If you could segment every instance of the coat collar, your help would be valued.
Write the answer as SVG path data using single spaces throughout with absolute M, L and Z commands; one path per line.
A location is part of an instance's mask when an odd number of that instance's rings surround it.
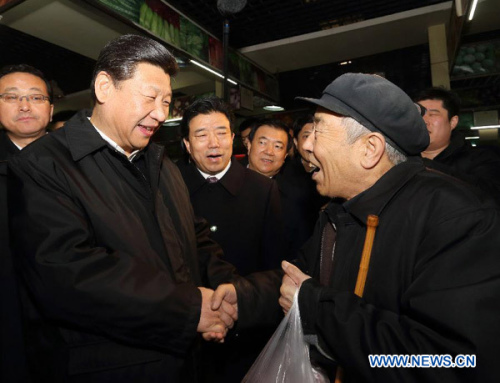
M 425 169 L 421 157 L 409 157 L 407 161 L 392 168 L 379 179 L 373 186 L 349 200 L 343 203 L 343 208 L 349 213 L 355 217 L 364 224 L 366 222 L 368 215 L 373 214 L 380 216 L 384 209 L 398 192 L 402 188 L 419 172 Z M 330 203 L 326 210 L 327 214 L 331 217 L 338 212 L 338 205 Z
M 225 175 L 221 178 L 219 182 L 227 191 L 233 195 L 238 195 L 242 186 L 243 186 L 245 169 L 234 157 L 231 160 L 231 165 Z M 191 195 L 193 195 L 201 188 L 206 185 L 206 181 L 199 171 L 194 163 L 192 162 L 185 166 L 184 178 Z
M 92 125 L 88 119 L 91 115 L 91 110 L 82 110 L 70 119 L 65 125 L 65 131 L 70 152 L 74 161 L 78 161 L 97 150 L 108 145 L 102 138 Z
M 1 131 L 0 129 L 0 161 L 4 161 L 8 160 L 9 157 L 19 152 L 21 152 L 20 151 L 15 144 L 11 141 L 7 135 L 6 131 L 2 129 Z
M 451 135 L 449 145 L 440 153 L 436 156 L 434 160 L 439 161 L 444 160 L 450 157 L 455 155 L 455 153 L 467 151 L 466 150 L 472 147 L 470 145 L 465 139 L 465 135 L 462 132 L 454 130 Z
M 74 161 L 78 161 L 90 154 L 104 147 L 110 147 L 107 143 L 100 135 L 89 121 L 89 117 L 91 116 L 91 110 L 82 110 L 70 119 L 65 125 L 65 132 L 70 152 Z M 163 153 L 163 147 L 154 143 L 150 143 L 147 148 L 147 152 L 153 164 L 158 164 L 161 160 Z

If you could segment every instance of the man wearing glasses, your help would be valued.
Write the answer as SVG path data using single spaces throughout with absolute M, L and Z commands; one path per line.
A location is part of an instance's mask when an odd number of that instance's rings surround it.
M 52 118 L 53 106 L 51 102 L 51 91 L 50 84 L 45 78 L 42 72 L 35 68 L 24 64 L 4 66 L 0 71 L 0 124 L 2 128 L 1 135 L 1 146 L 2 160 L 5 156 L 5 152 L 14 153 L 42 136 L 46 133 L 46 127 Z
M 21 64 L 6 66 L 0 69 L 0 271 L 0 343 L 2 348 L 0 363 L 0 382 L 27 381 L 26 369 L 24 359 L 23 339 L 21 329 L 21 320 L 16 280 L 12 264 L 9 246 L 9 235 L 7 221 L 7 162 L 11 156 L 17 153 L 28 144 L 45 135 L 47 126 L 52 116 L 53 108 L 51 101 L 51 90 L 50 85 L 41 71 L 28 65 Z

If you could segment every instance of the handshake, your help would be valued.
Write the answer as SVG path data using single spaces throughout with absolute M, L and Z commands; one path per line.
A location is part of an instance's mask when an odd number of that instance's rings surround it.
M 206 288 L 198 287 L 202 295 L 202 302 L 200 319 L 197 330 L 205 340 L 223 343 L 228 330 L 234 326 L 234 323 L 238 318 L 237 297 L 234 285 L 230 284 L 223 284 L 218 287 L 216 291 Z
M 200 332 L 205 340 L 223 343 L 228 330 L 234 327 L 234 322 L 238 320 L 238 314 L 237 295 L 236 290 L 233 284 L 221 284 L 215 291 L 202 287 L 198 287 L 202 295 L 202 303 L 200 319 L 198 326 L 197 331 Z M 304 280 L 311 278 L 302 272 L 295 266 L 283 260 L 282 267 L 284 273 L 282 283 L 280 290 L 281 296 L 278 301 L 286 315 L 291 307 L 294 295 Z

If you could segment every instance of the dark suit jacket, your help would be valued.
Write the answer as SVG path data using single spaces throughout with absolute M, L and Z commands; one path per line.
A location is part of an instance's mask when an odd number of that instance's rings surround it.
M 17 278 L 13 266 L 12 258 L 9 246 L 8 209 L 7 199 L 8 159 L 20 151 L 7 136 L 4 130 L 0 130 L 0 382 L 28 382 L 28 377 L 25 359 L 24 343 L 22 329 L 22 318 L 19 300 Z
M 299 250 L 309 238 L 312 235 L 321 207 L 329 202 L 329 198 L 323 197 L 317 192 L 315 183 L 311 178 L 311 174 L 306 172 L 300 161 L 300 155 L 287 160 L 278 174 L 274 177 L 278 183 L 285 225 L 284 227 L 285 231 L 284 235 L 288 252 L 287 259 L 292 260 L 296 258 Z
M 189 190 L 191 200 L 196 215 L 203 217 L 208 221 L 211 228 L 211 237 L 220 244 L 224 252 L 224 259 L 235 266 L 241 275 L 245 275 L 257 271 L 279 267 L 280 263 L 283 258 L 282 245 L 282 223 L 280 202 L 278 189 L 275 182 L 244 167 L 233 158 L 229 170 L 218 183 L 211 184 L 206 181 L 193 163 L 177 162 L 178 166 Z

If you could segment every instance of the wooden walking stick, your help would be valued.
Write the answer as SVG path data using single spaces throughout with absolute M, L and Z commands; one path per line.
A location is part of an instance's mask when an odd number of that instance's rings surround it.
M 378 226 L 378 216 L 374 215 L 369 215 L 367 218 L 367 230 L 363 249 L 360 264 L 354 292 L 357 296 L 362 297 L 363 295 L 365 285 L 368 272 L 371 254 L 377 226 Z M 343 370 L 341 366 L 338 366 L 335 379 L 335 383 L 342 383 L 343 379 Z

